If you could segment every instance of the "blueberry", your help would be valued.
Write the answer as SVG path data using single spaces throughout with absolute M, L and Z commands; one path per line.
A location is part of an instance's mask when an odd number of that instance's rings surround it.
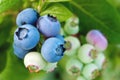
M 64 45 L 63 41 L 62 41 L 57 38 L 55 38 L 51 37 L 53 38 L 48 38 L 43 44 L 41 49 L 41 53 L 43 57 L 47 62 L 52 62 L 50 63 L 57 62 L 60 60 L 61 60 L 62 56 L 63 57 L 65 49 L 63 45 Z
M 42 34 L 47 37 L 52 37 L 57 35 L 60 34 L 60 30 L 61 26 L 59 21 L 54 17 L 50 15 L 43 15 L 45 16 L 41 16 L 38 20 L 37 25 L 37 27 Z
M 57 63 L 59 62 L 54 63 L 50 63 L 48 62 L 46 66 L 45 66 L 43 70 L 47 72 L 51 72 L 54 71 L 57 66 Z
M 86 65 L 85 65 L 83 69 L 83 73 L 82 71 L 84 77 L 89 80 L 95 79 L 99 74 L 99 72 L 98 68 L 95 64 L 91 63 Z
M 36 52 L 30 52 L 26 54 L 24 58 L 24 64 L 26 68 L 28 68 L 30 72 L 39 72 L 40 70 L 44 70 L 43 69 L 46 65 L 46 63 L 44 59 L 42 57 L 40 53 Z
M 106 66 L 106 58 L 104 54 L 105 53 L 100 52 L 96 58 L 95 57 L 94 63 L 96 64 L 99 69 L 100 70 L 104 69 Z
M 84 63 L 86 63 L 84 64 L 90 63 L 96 58 L 97 54 L 97 53 L 93 45 L 89 44 L 85 44 L 81 46 L 78 51 L 78 58 Z
M 97 30 L 92 30 L 88 32 L 86 37 L 86 41 L 91 44 L 95 46 L 95 48 L 99 51 L 103 51 L 107 48 L 108 44 L 106 37 L 99 31 Z
M 22 48 L 22 49 L 29 50 L 35 47 L 39 41 L 40 37 L 40 35 L 38 31 L 34 26 L 27 24 L 22 26 L 21 26 L 17 28 L 14 34 L 14 43 L 18 46 Z
M 77 16 L 73 16 L 71 17 L 67 20 L 66 21 L 64 28 L 64 30 L 67 34 L 72 35 L 74 35 L 78 33 L 79 31 L 79 18 Z
M 23 59 L 25 55 L 30 51 L 26 50 L 25 50 L 19 47 L 14 44 L 13 43 L 14 53 L 18 58 Z
M 76 54 L 78 49 L 81 45 L 81 43 L 78 38 L 71 36 L 67 36 L 66 38 L 65 36 L 65 41 L 69 43 L 70 49 L 68 49 L 65 51 L 65 55 L 72 56 Z
M 25 9 L 18 14 L 16 20 L 17 25 L 20 26 L 26 24 L 28 24 L 35 25 L 37 20 L 39 17 L 39 15 L 37 11 L 31 8 L 26 8 L 28 9 Z
M 66 70 L 68 74 L 77 76 L 80 75 L 83 67 L 83 65 L 78 59 L 72 58 L 73 59 L 69 59 L 66 64 Z
M 64 42 L 65 42 L 64 37 L 65 36 L 60 35 L 56 35 L 58 36 L 54 36 L 57 38 Z
M 83 77 L 85 76 L 78 76 L 76 80 L 87 80 Z

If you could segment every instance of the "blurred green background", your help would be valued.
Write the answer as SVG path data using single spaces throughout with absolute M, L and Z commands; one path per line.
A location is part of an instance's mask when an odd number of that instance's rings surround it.
M 40 15 L 48 14 L 49 13 L 54 15 L 58 17 L 58 18 L 64 26 L 64 22 L 72 15 L 70 14 L 74 14 L 78 16 L 80 20 L 80 30 L 79 34 L 83 36 L 84 37 L 89 30 L 94 29 L 98 29 L 107 37 L 109 44 L 109 45 L 106 51 L 104 52 L 107 58 L 107 68 L 102 71 L 100 76 L 95 79 L 98 80 L 120 80 L 120 0 L 0 0 L 0 80 L 75 80 L 75 76 L 71 76 L 65 72 L 65 64 L 64 59 L 59 62 L 57 67 L 54 72 L 47 73 L 43 71 L 41 71 L 38 73 L 29 73 L 29 71 L 24 67 L 23 60 L 18 59 L 13 53 L 13 46 L 12 48 L 14 30 L 17 28 L 16 23 L 16 17 L 19 12 L 24 9 L 28 7 L 31 7 L 39 11 Z M 82 42 L 84 43 L 84 39 Z

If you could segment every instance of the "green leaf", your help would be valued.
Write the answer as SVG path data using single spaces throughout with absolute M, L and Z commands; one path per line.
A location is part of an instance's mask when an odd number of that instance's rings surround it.
M 0 13 L 1 13 L 11 8 L 16 8 L 16 6 L 18 6 L 21 2 L 23 0 L 0 0 Z
M 7 55 L 6 53 L 9 46 L 9 43 L 4 43 L 0 48 L 1 53 L 0 54 L 1 55 L 0 58 L 0 65 L 1 63 L 0 68 L 0 73 L 3 71 L 6 65 Z M 7 45 L 6 46 L 6 44 L 7 44 Z
M 109 3 L 115 7 L 120 7 L 120 0 L 107 0 Z
M 110 43 L 115 44 L 120 43 L 120 16 L 116 9 L 105 0 L 73 0 L 75 1 L 71 1 L 70 3 L 72 6 L 72 7 L 71 11 L 75 13 L 78 17 L 79 16 L 81 22 L 80 25 L 81 27 L 82 25 L 81 30 L 80 32 L 86 34 L 89 30 L 94 29 L 99 29 L 107 38 L 109 42 Z
M 46 0 L 46 2 L 61 2 L 70 1 L 72 0 Z
M 62 22 L 63 21 L 67 20 L 68 18 L 72 16 L 72 13 L 65 7 L 64 6 L 64 5 L 57 3 L 55 4 L 54 4 L 49 7 L 43 11 L 42 10 L 41 15 L 50 14 L 57 17 L 58 20 Z
M 13 16 L 9 15 L 4 16 L 6 17 L 2 17 L 4 18 L 0 24 L 1 25 L 0 28 L 0 38 L 1 36 L 0 43 L 0 48 L 1 46 L 2 45 L 5 43 L 6 43 L 7 39 L 8 39 L 12 29 L 13 25 L 14 25 L 12 21 Z
M 9 79 L 14 80 L 27 80 L 25 79 L 29 78 L 30 73 L 29 72 L 25 67 L 22 60 L 17 58 L 13 53 L 13 51 L 12 47 L 10 47 L 7 52 L 7 57 L 6 66 L 4 70 L 3 69 L 3 73 L 2 71 L 0 75 L 0 80 L 11 80 Z M 3 62 L 4 64 L 4 61 Z

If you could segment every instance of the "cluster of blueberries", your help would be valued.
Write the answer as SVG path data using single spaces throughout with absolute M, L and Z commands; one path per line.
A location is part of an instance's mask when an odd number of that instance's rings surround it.
M 13 42 L 14 53 L 18 58 L 23 59 L 24 59 L 24 63 L 25 67 L 29 69 L 30 72 L 37 72 L 41 70 L 46 70 L 44 71 L 50 72 L 54 70 L 57 66 L 58 61 L 60 61 L 64 55 L 69 57 L 66 62 L 65 66 L 66 71 L 71 75 L 76 75 L 78 76 L 76 80 L 91 80 L 96 78 L 101 70 L 102 70 L 105 64 L 106 60 L 104 53 L 108 45 L 107 39 L 106 38 L 100 31 L 95 29 L 88 32 L 85 38 L 86 38 L 86 44 L 81 45 L 80 40 L 79 40 L 77 35 L 75 34 L 79 34 L 79 21 L 78 17 L 74 16 L 67 20 L 66 21 L 64 27 L 61 28 L 60 22 L 53 16 L 49 14 L 48 15 L 40 16 L 39 17 L 39 13 L 35 10 L 31 8 L 27 8 L 19 13 L 17 16 L 16 21 L 18 27 L 17 28 L 14 33 L 14 44 Z M 34 48 L 38 47 L 39 43 L 40 44 L 39 51 L 35 51 Z M 64 35 L 65 37 L 61 36 Z
M 79 22 L 80 22 L 78 17 L 77 16 L 73 16 L 71 17 L 67 20 L 66 21 L 66 22 L 63 28 L 62 34 L 66 35 L 65 36 L 65 41 L 69 42 L 71 46 L 69 50 L 67 49 L 64 54 L 68 57 L 63 57 L 68 59 L 66 61 L 65 68 L 67 73 L 72 76 L 74 75 L 76 76 L 76 80 L 92 80 L 96 78 L 96 77 L 100 75 L 100 73 L 106 66 L 106 58 L 104 52 L 106 49 L 108 45 L 108 42 L 106 38 L 102 33 L 100 30 L 94 29 L 89 31 L 86 35 L 85 37 L 84 35 L 84 43 L 81 43 L 81 34 L 80 36 L 80 40 L 79 37 Z
M 32 72 L 37 72 L 41 69 L 45 67 L 43 66 L 50 65 L 51 65 L 50 68 L 53 64 L 54 65 L 56 66 L 56 62 L 58 62 L 63 56 L 64 51 L 66 50 L 64 46 L 65 42 L 63 37 L 60 33 L 61 26 L 59 21 L 54 16 L 47 14 L 49 15 L 39 16 L 39 15 L 37 11 L 31 8 L 28 8 L 22 11 L 17 15 L 16 22 L 18 27 L 17 28 L 14 33 L 14 41 L 13 43 L 14 53 L 18 58 L 23 59 L 24 59 L 24 63 L 27 68 Z M 32 50 L 40 43 L 42 44 L 40 49 L 40 53 L 36 51 Z M 43 36 L 42 39 L 44 36 L 44 42 L 41 43 L 40 38 L 41 40 L 41 36 Z M 52 64 L 49 64 L 50 62 Z M 49 63 L 47 63 L 48 61 Z M 45 63 L 46 65 L 44 65 Z M 51 68 L 50 70 L 52 70 Z
M 66 71 L 69 75 L 73 76 L 72 75 L 78 76 L 76 78 L 76 80 L 92 80 L 99 76 L 101 71 L 106 67 L 106 58 L 104 52 L 106 49 L 108 45 L 107 39 L 105 37 L 99 30 L 93 29 L 95 30 L 91 30 L 86 34 L 85 38 L 85 42 L 87 42 L 81 45 L 81 43 L 78 37 L 72 36 L 70 34 L 74 34 L 70 32 L 69 31 L 69 36 L 67 33 L 68 36 L 64 38 L 65 40 L 70 42 L 71 44 L 71 49 L 67 50 L 66 50 L 64 54 L 69 57 L 69 58 L 66 63 L 65 66 Z M 73 30 L 73 27 L 75 32 L 79 30 L 76 29 L 77 27 L 78 26 L 74 27 L 76 26 L 72 27 Z M 64 28 L 66 27 L 65 25 Z

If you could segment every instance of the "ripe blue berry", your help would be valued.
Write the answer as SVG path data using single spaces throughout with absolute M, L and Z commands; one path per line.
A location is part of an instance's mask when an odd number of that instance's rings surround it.
M 95 46 L 95 48 L 99 51 L 103 51 L 107 48 L 108 44 L 106 37 L 99 31 L 97 30 L 92 30 L 88 32 L 86 37 L 86 41 L 91 44 Z
M 41 49 L 41 53 L 43 57 L 46 61 L 51 62 L 51 63 L 59 61 L 63 56 L 65 54 L 63 54 L 65 50 L 63 41 L 59 40 L 61 39 L 55 38 L 51 37 L 53 38 L 48 38 L 43 44 Z
M 30 51 L 26 50 L 25 50 L 19 47 L 14 44 L 13 45 L 14 53 L 18 58 L 23 59 L 25 55 Z
M 57 38 L 64 42 L 65 42 L 64 37 L 65 36 L 60 35 L 56 35 L 58 36 L 54 36 Z
M 55 36 L 59 34 L 60 34 L 60 30 L 61 26 L 58 20 L 54 17 L 50 15 L 44 15 L 46 16 L 42 16 L 38 19 L 37 26 L 37 27 L 42 34 L 47 37 L 50 37 Z
M 25 25 L 23 24 L 28 24 L 35 25 L 37 20 L 39 17 L 39 15 L 36 10 L 35 10 L 31 8 L 26 8 L 28 9 L 25 9 L 18 14 L 16 20 L 17 25 L 20 26 Z
M 26 54 L 24 58 L 24 63 L 25 67 L 29 69 L 30 72 L 37 72 L 43 69 L 46 65 L 46 63 L 42 57 L 40 53 L 36 52 L 30 52 Z
M 21 26 L 17 28 L 14 34 L 14 41 L 15 45 L 16 45 L 22 48 L 22 49 L 29 50 L 35 47 L 39 41 L 40 35 L 38 31 L 34 26 L 27 24 L 22 26 Z

